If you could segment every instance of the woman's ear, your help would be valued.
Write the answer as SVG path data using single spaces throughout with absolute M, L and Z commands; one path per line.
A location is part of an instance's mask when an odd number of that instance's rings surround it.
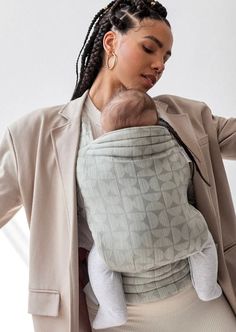
M 113 52 L 115 51 L 117 42 L 117 36 L 116 32 L 112 31 L 107 31 L 103 38 L 103 45 L 105 52 L 109 55 Z

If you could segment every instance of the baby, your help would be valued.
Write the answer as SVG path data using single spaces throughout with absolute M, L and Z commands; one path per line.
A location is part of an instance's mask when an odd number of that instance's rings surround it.
M 109 132 L 111 131 L 129 127 L 146 126 L 157 125 L 159 122 L 159 117 L 157 112 L 155 103 L 151 97 L 145 93 L 135 90 L 131 89 L 118 92 L 107 104 L 102 111 L 101 118 L 101 124 L 104 132 Z
M 88 268 L 90 283 L 99 304 L 99 308 L 96 316 L 93 322 L 93 328 L 99 329 L 122 325 L 127 321 L 127 311 L 125 297 L 122 282 L 121 273 L 110 270 L 103 259 L 98 252 L 94 244 L 88 258 Z M 101 120 L 102 127 L 105 133 L 116 130 L 129 127 L 150 126 L 158 125 L 160 121 L 154 101 L 146 94 L 136 90 L 126 90 L 118 93 L 105 107 L 102 111 Z M 216 248 L 212 236 L 208 230 L 208 238 L 202 251 L 194 254 L 188 257 L 192 282 L 197 294 L 201 300 L 206 301 L 214 299 L 220 296 L 222 292 L 220 287 L 217 283 L 217 274 L 218 266 Z

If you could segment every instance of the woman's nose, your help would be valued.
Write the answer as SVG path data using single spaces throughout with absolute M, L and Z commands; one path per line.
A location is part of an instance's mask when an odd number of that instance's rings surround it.
M 152 69 L 153 69 L 159 74 L 160 74 L 164 71 L 165 67 L 165 64 L 163 60 L 162 59 L 158 59 L 157 62 L 156 60 L 154 64 L 153 62 Z

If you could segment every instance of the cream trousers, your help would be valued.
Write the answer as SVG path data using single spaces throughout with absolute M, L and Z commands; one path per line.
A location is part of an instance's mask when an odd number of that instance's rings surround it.
M 185 332 L 236 332 L 236 318 L 223 294 L 219 299 L 206 302 L 201 301 L 197 296 L 191 283 L 189 286 L 177 294 L 160 301 L 144 304 L 128 304 L 128 320 L 125 325 L 106 329 L 94 330 L 92 331 L 109 332 L 174 332 L 178 331 Z M 90 320 L 92 321 L 96 314 L 98 306 L 87 297 L 87 303 Z

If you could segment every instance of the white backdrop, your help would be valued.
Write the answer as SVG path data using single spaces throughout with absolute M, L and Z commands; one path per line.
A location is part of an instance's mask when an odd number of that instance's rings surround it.
M 89 0 L 85 2 L 80 0 L 49 0 L 34 1 L 28 0 L 0 0 L 0 89 L 1 93 L 0 104 L 1 115 L 0 132 L 1 137 L 6 126 L 14 120 L 31 111 L 38 108 L 67 102 L 70 98 L 74 87 L 75 77 L 75 62 L 89 23 L 97 11 L 109 2 L 102 0 Z M 236 74 L 235 54 L 236 48 L 236 22 L 235 18 L 236 4 L 235 0 L 229 0 L 223 4 L 222 0 L 174 0 L 163 0 L 162 3 L 167 6 L 175 40 L 173 50 L 173 55 L 167 65 L 166 72 L 159 84 L 151 90 L 151 95 L 167 93 L 204 101 L 210 106 L 215 114 L 228 117 L 235 116 L 236 94 L 234 93 L 236 85 L 234 81 Z M 0 331 L 11 332 L 18 330 L 29 332 L 33 331 L 31 320 L 27 314 L 28 250 L 28 231 L 23 210 L 0 232 L 0 262 L 1 266 L 0 283 Z M 236 176 L 233 170 L 233 162 L 226 161 L 226 166 L 234 200 L 236 203 Z

